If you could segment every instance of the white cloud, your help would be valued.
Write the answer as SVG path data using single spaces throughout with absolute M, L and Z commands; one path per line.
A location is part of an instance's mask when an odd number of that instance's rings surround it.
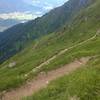
M 50 10 L 53 9 L 53 6 L 44 6 L 43 8 L 46 10 Z
M 8 13 L 4 13 L 0 14 L 0 18 L 5 19 L 3 20 L 10 19 L 23 20 L 29 20 L 34 19 L 40 16 L 41 15 L 40 12 L 37 12 L 33 14 L 31 12 L 27 11 L 25 12 L 16 12 Z
M 30 5 L 34 5 L 34 6 L 41 3 L 41 1 L 39 0 L 23 0 L 23 2 Z
M 34 19 L 41 16 L 45 13 L 56 7 L 60 4 L 61 4 L 61 0 L 57 0 L 55 4 L 54 1 L 50 0 L 52 1 L 46 0 L 23 0 L 23 2 L 29 5 L 32 5 L 34 10 L 36 7 L 41 10 L 37 10 L 32 12 L 33 11 L 29 12 L 31 11 L 19 12 L 21 11 L 17 12 L 5 13 L 1 13 L 0 15 L 0 19 L 1 18 L 6 20 L 7 19 L 14 19 L 22 21 L 26 21 L 29 20 Z M 65 1 L 69 1 L 67 0 L 62 0 L 64 4 Z
M 24 2 L 30 5 L 38 7 L 46 11 L 48 11 L 54 8 L 54 7 L 50 2 L 49 4 L 48 0 L 44 1 L 45 0 L 23 0 Z
M 33 4 L 37 4 L 42 3 L 38 0 L 32 0 L 32 1 Z
M 39 11 L 35 12 L 35 14 L 41 16 L 43 13 Z

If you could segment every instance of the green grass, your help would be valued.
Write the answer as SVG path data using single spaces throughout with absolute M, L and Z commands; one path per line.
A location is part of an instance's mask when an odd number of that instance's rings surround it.
M 56 66 L 61 65 L 68 61 L 69 63 L 69 57 L 70 55 L 72 59 L 75 58 L 83 56 L 98 55 L 96 58 L 96 56 L 91 58 L 87 65 L 83 66 L 83 68 L 81 68 L 74 72 L 68 75 L 66 75 L 60 78 L 53 81 L 49 84 L 47 88 L 45 88 L 34 94 L 33 95 L 33 96 L 22 99 L 25 100 L 71 100 L 72 97 L 76 99 L 74 100 L 100 100 L 100 67 L 100 46 L 99 48 L 100 42 L 100 38 L 97 39 L 92 41 L 91 41 L 83 46 L 81 46 L 75 49 L 71 49 L 73 50 L 67 53 L 58 58 L 47 66 L 45 66 L 44 70 L 49 70 L 53 68 Z M 66 56 L 67 54 L 68 56 L 68 57 Z M 52 68 L 50 67 L 51 65 L 52 67 Z M 63 58 L 62 60 L 60 59 Z
M 99 47 L 100 43 L 100 38 L 99 37 L 95 38 L 95 39 L 83 44 L 83 45 L 78 46 L 73 49 L 72 49 L 68 51 L 62 55 L 59 56 L 55 59 L 49 64 L 43 67 L 42 68 L 43 71 L 47 71 L 58 68 L 59 67 L 61 67 L 66 64 L 70 62 L 75 60 L 77 58 L 85 57 L 99 55 L 100 53 L 100 45 Z
M 76 97 L 76 99 L 74 100 L 100 100 L 100 73 L 99 75 L 100 71 L 100 63 L 98 65 L 97 62 L 96 62 L 92 64 L 92 62 L 87 65 L 88 66 L 82 66 L 85 67 L 85 68 L 80 69 L 74 72 L 67 76 L 64 76 L 60 78 L 55 81 L 51 82 L 47 88 L 43 89 L 40 91 L 34 94 L 33 96 L 25 98 L 24 100 L 71 100 L 72 97 Z M 100 62 L 100 58 L 99 59 L 95 59 L 97 60 Z M 94 61 L 94 59 L 92 60 L 90 61 Z
M 53 33 L 44 37 L 41 39 L 34 41 L 25 49 L 24 50 L 13 57 L 11 58 L 7 61 L 0 65 L 0 91 L 7 90 L 12 89 L 10 88 L 15 88 L 19 86 L 24 83 L 27 79 L 24 77 L 23 76 L 37 66 L 51 57 L 56 54 L 63 49 L 67 48 L 71 46 L 87 39 L 93 36 L 100 27 L 99 27 L 100 25 L 98 16 L 100 16 L 99 9 L 98 11 L 100 3 L 97 3 L 96 5 L 87 9 L 86 11 L 82 12 L 78 15 L 77 15 L 75 19 L 73 19 L 73 23 L 71 25 L 69 29 L 68 26 L 60 31 L 56 33 Z M 46 71 L 48 71 L 62 66 L 63 65 L 72 61 L 76 58 L 84 56 L 98 55 L 100 50 L 99 46 L 100 44 L 100 40 L 98 37 L 97 39 L 83 46 L 83 45 L 73 49 L 65 54 L 60 56 L 49 64 L 48 66 L 44 66 L 41 70 Z M 13 63 L 11 62 L 16 62 L 16 66 L 13 67 L 15 68 L 10 68 L 8 67 L 9 63 Z M 84 17 L 89 17 L 87 21 L 84 21 Z M 34 73 L 30 76 L 30 77 L 34 77 Z M 37 44 L 37 45 L 34 49 L 34 45 Z M 81 17 L 82 15 L 83 17 Z M 88 45 L 89 44 L 91 45 Z

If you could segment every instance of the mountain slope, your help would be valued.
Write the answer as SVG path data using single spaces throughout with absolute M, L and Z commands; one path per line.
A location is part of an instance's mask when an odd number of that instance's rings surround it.
M 68 51 L 64 54 L 59 57 L 58 57 L 51 62 L 47 65 L 42 67 L 38 72 L 34 73 L 30 73 L 27 79 L 31 79 L 30 78 L 35 76 L 36 74 L 42 70 L 42 71 L 46 71 L 54 69 L 72 61 L 73 61 L 73 59 L 79 58 L 85 56 L 92 56 L 99 55 L 100 53 L 100 39 L 99 35 L 100 31 L 100 22 L 99 24 L 100 19 L 99 18 L 100 14 L 98 10 L 98 9 L 100 5 L 100 1 L 99 1 L 95 3 L 90 5 L 90 6 L 82 11 L 75 17 L 70 25 L 65 25 L 59 32 L 55 32 L 46 36 L 42 37 L 42 38 L 32 42 L 33 43 L 29 44 L 27 48 L 26 48 L 21 52 L 11 58 L 2 64 L 0 66 L 0 89 L 1 91 L 19 86 L 21 84 L 26 81 L 26 77 L 24 77 L 25 75 L 34 69 L 42 63 L 46 61 L 53 56 L 57 54 L 62 50 L 66 49 L 83 41 L 85 41 L 92 37 L 97 33 L 99 33 L 98 34 L 94 40 L 88 42 L 85 44 L 78 47 L 78 46 Z
M 54 9 L 40 18 L 38 18 L 34 20 L 23 24 L 19 24 L 7 30 L 0 34 L 0 56 L 1 54 L 0 59 L 1 62 L 23 49 L 23 47 L 25 47 L 28 42 L 42 36 L 46 34 L 49 34 L 58 30 L 59 29 L 66 23 L 68 24 L 74 17 L 75 14 L 79 13 L 79 11 L 86 7 L 94 1 L 92 0 L 84 0 L 84 2 L 83 2 L 80 0 L 71 0 L 69 1 L 62 6 Z
M 0 20 L 0 32 L 1 32 L 9 28 L 10 27 L 11 27 L 19 23 L 21 22 L 17 20 L 15 20 L 11 19 L 13 20 L 9 19 L 8 20 L 0 19 Z

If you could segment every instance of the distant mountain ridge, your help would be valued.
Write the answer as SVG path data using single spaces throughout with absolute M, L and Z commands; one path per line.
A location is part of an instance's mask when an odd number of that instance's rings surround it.
M 93 2 L 93 0 L 84 0 L 84 2 L 81 0 L 71 0 L 69 1 L 62 6 L 54 9 L 52 10 L 48 13 L 43 16 L 32 21 L 30 21 L 26 23 L 19 24 L 12 27 L 1 33 L 0 34 L 0 61 L 3 61 L 11 56 L 15 54 L 24 48 L 29 41 L 36 39 L 47 34 L 49 34 L 56 31 L 62 27 L 63 27 L 63 25 L 67 23 L 68 24 L 74 17 L 74 15 L 84 8 L 89 7 L 87 6 Z
M 20 21 L 11 19 L 5 19 L 7 20 L 1 19 L 0 20 L 0 32 L 1 32 L 17 24 L 21 22 Z

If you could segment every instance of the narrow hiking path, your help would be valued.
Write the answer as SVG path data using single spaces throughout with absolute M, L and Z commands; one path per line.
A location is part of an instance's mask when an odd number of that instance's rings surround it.
M 38 91 L 41 89 L 46 87 L 50 81 L 55 80 L 55 79 L 68 74 L 72 72 L 86 64 L 89 59 L 88 57 L 86 58 L 82 58 L 73 62 L 62 67 L 55 70 L 53 70 L 47 73 L 48 74 L 42 73 L 41 73 L 33 80 L 29 82 L 28 82 L 24 85 L 19 88 L 16 89 L 9 92 L 5 93 L 4 98 L 3 96 L 2 100 L 21 100 L 22 97 L 29 96 Z
M 69 50 L 81 45 L 83 45 L 83 44 L 96 38 L 100 32 L 100 30 L 98 30 L 95 35 L 86 40 L 83 41 L 77 44 L 63 50 L 62 50 L 57 54 L 50 58 L 49 59 L 38 66 L 34 68 L 29 72 L 26 74 L 25 73 L 25 77 L 28 77 L 30 74 L 35 72 L 45 65 L 48 65 L 51 61 L 55 59 L 59 56 L 63 54 Z
M 66 74 L 70 74 L 68 73 L 72 72 L 83 65 L 87 63 L 86 62 L 90 59 L 86 58 L 80 58 L 82 59 L 73 62 L 64 66 L 61 68 L 48 72 L 48 74 L 39 74 L 36 78 L 36 79 L 26 83 L 25 85 L 18 88 L 14 90 L 12 90 L 8 92 L 3 94 L 3 99 L 1 100 L 19 100 L 23 97 L 25 96 L 29 96 L 33 93 L 41 89 L 42 88 L 46 87 L 49 82 Z M 51 61 L 58 57 L 58 56 L 63 54 L 69 50 L 81 45 L 83 45 L 83 44 L 96 38 L 100 32 L 100 30 L 98 31 L 97 31 L 95 35 L 86 40 L 75 45 L 65 49 L 61 51 L 57 54 L 52 57 L 38 66 L 28 73 L 24 75 L 26 76 L 24 77 L 28 77 L 30 74 L 31 73 L 35 72 L 36 71 L 45 65 L 49 64 Z

